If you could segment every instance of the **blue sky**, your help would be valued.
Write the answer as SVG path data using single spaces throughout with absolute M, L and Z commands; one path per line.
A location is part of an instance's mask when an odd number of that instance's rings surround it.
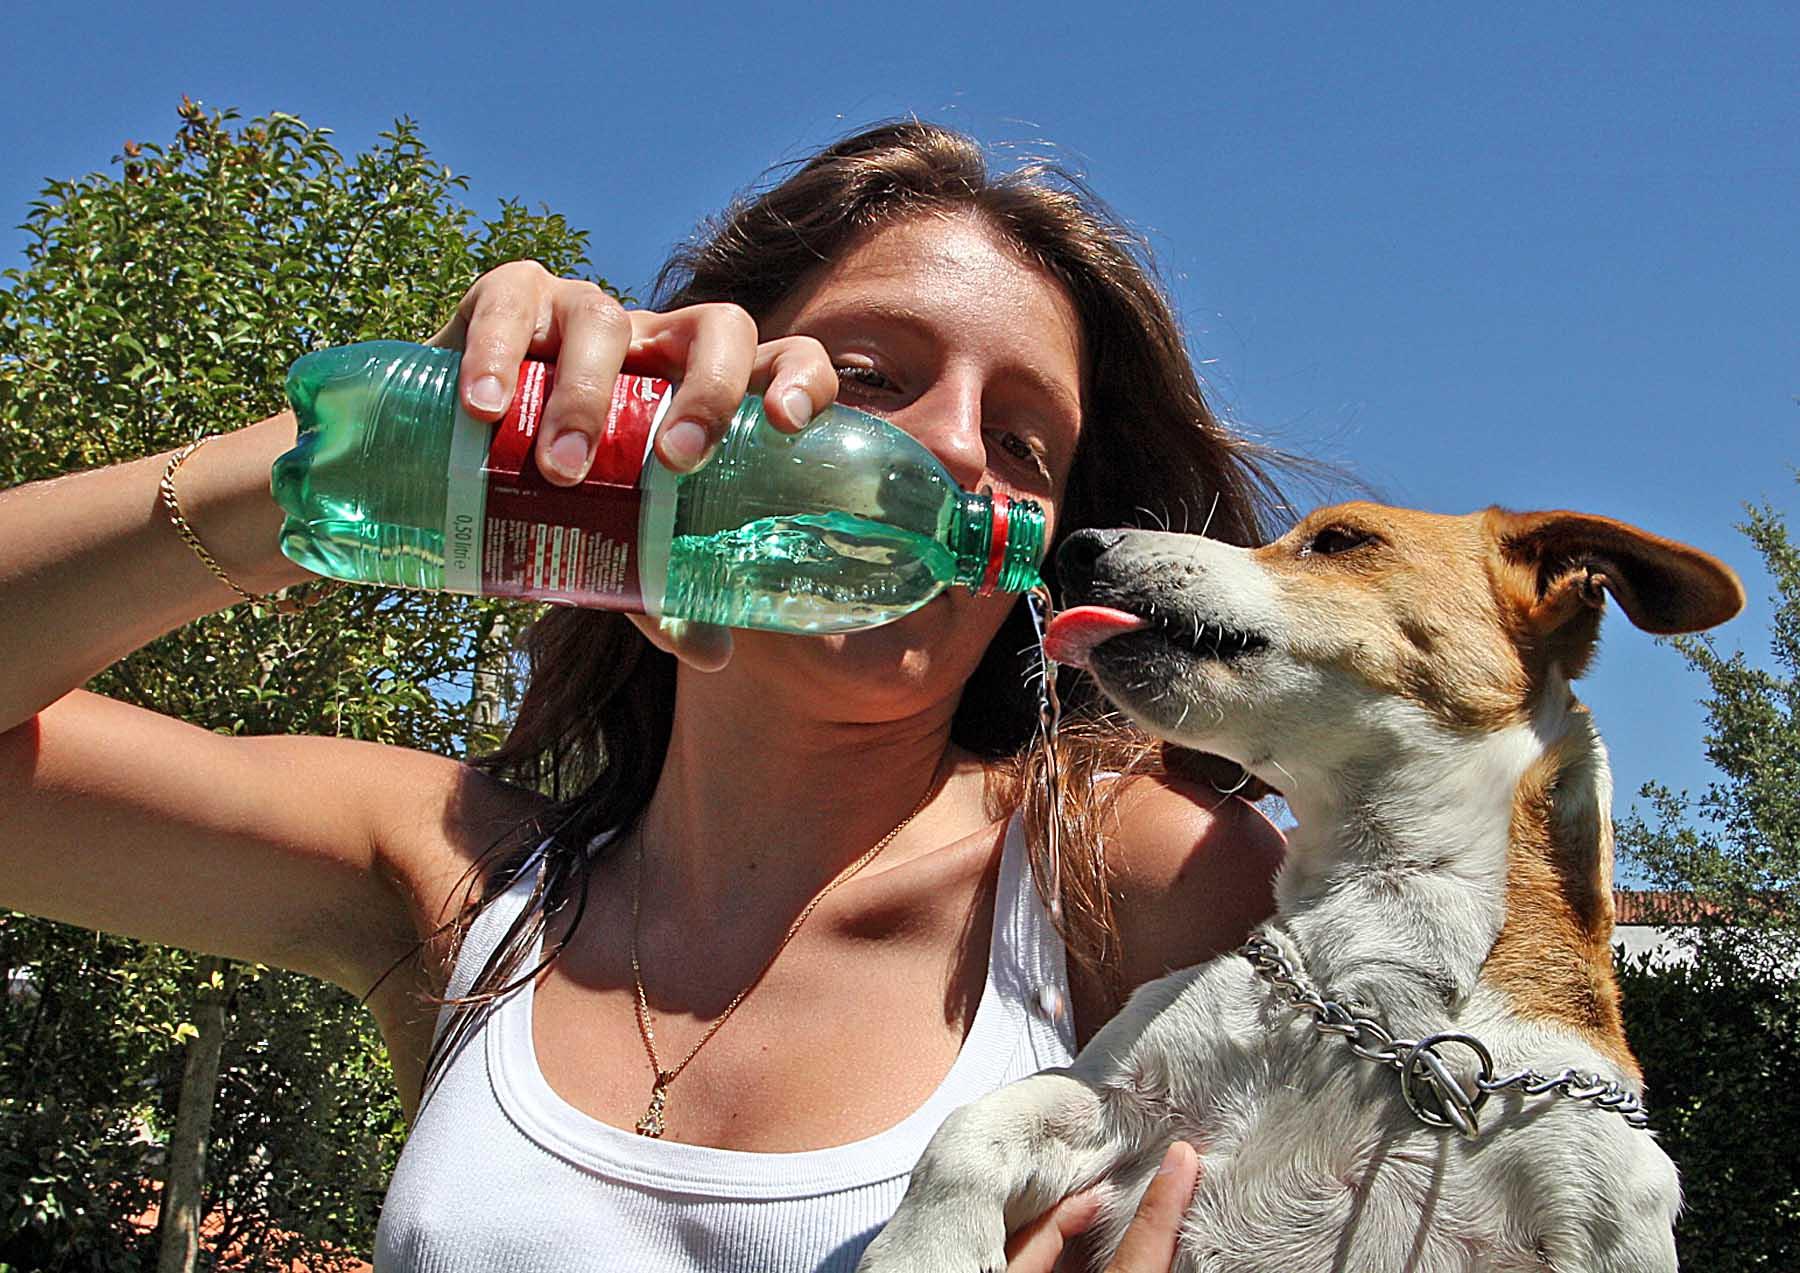
M 525 5 L 323 3 L 298 6 L 9 5 L 0 107 L 0 266 L 19 264 L 24 237 L 14 229 L 44 179 L 108 168 L 124 139 L 167 139 L 182 92 L 210 106 L 295 113 L 358 150 L 400 114 L 413 116 L 438 159 L 467 176 L 478 212 L 509 196 L 550 207 L 591 231 L 596 269 L 641 292 L 667 248 L 763 170 L 861 124 L 906 112 L 962 126 L 1004 151 L 1059 154 L 1150 239 L 1219 405 L 1241 426 L 1284 447 L 1343 463 L 1391 500 L 1454 513 L 1481 506 L 1572 507 L 1626 519 L 1716 552 L 1746 575 L 1753 607 L 1719 638 L 1766 664 L 1769 583 L 1735 527 L 1747 499 L 1800 511 L 1791 467 L 1800 461 L 1800 5 L 1422 6 L 1289 4 Z M 1613 614 L 1597 667 L 1580 688 L 1610 741 L 1622 804 L 1651 776 L 1698 792 L 1708 777 L 1699 746 L 1701 681 Z

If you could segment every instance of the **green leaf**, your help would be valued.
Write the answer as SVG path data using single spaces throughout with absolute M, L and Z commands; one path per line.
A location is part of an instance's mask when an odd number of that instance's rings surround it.
M 467 181 L 434 161 L 415 124 L 402 120 L 365 153 L 340 155 L 327 131 L 282 113 L 251 120 L 194 106 L 168 137 L 104 171 L 48 182 L 25 210 L 23 265 L 0 273 L 0 486 L 161 451 L 199 434 L 233 430 L 278 408 L 287 365 L 315 342 L 432 332 L 483 263 L 527 255 L 570 274 L 588 271 L 585 234 L 516 200 L 485 221 L 461 201 Z M 385 1053 L 367 1010 L 333 986 L 259 966 L 202 975 L 196 956 L 0 912 L 0 962 L 47 988 L 36 1031 L 0 1012 L 0 1245 L 44 1254 L 15 1265 L 118 1271 L 146 1267 L 128 1219 L 155 1201 L 154 1152 L 170 1130 L 199 995 L 226 995 L 230 1008 L 208 1154 L 207 1195 L 259 1234 L 300 1233 L 310 1250 L 370 1247 L 379 1195 L 405 1132 Z M 295 618 L 244 605 L 166 635 L 95 678 L 90 688 L 226 735 L 320 732 L 461 756 L 471 743 L 466 684 L 486 617 L 531 613 L 509 603 L 387 594 L 359 588 Z

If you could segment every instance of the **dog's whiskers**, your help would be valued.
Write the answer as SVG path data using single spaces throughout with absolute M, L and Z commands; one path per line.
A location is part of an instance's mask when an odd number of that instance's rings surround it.
M 1214 790 L 1225 796 L 1235 795 L 1244 790 L 1251 780 L 1251 775 L 1248 770 L 1240 767 L 1240 780 L 1230 788 L 1223 788 L 1214 783 Z
M 1219 505 L 1220 493 L 1215 491 L 1206 519 L 1199 533 L 1202 537 L 1206 536 Z
M 1137 506 L 1133 511 L 1146 519 L 1158 530 L 1167 531 L 1171 528 L 1166 512 L 1159 513 L 1145 506 Z

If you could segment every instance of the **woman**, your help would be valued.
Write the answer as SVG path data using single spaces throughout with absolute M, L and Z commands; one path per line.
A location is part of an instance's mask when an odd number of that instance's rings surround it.
M 863 633 L 817 639 L 680 627 L 592 612 L 553 611 L 532 634 L 533 677 L 508 744 L 478 765 L 332 738 L 223 738 L 77 689 L 110 661 L 183 621 L 306 577 L 279 555 L 266 474 L 295 428 L 285 414 L 221 437 L 171 470 L 168 455 L 10 492 L 0 502 L 11 568 L 4 581 L 0 761 L 24 777 L 0 794 L 8 827 L 0 903 L 62 920 L 312 973 L 369 996 L 414 1128 L 383 1213 L 381 1268 L 847 1268 L 893 1206 L 930 1129 L 955 1104 L 1070 1055 L 1141 981 L 1233 947 L 1266 912 L 1280 838 L 1246 803 L 1152 768 L 1138 739 L 1096 726 L 1069 756 L 1060 940 L 1038 895 L 1046 817 L 1023 763 L 1036 717 L 1024 607 L 955 590 L 904 620 Z M 764 392 L 776 427 L 795 430 L 833 399 L 886 416 L 929 446 L 966 488 L 989 484 L 1041 501 L 1054 534 L 1207 504 L 1214 535 L 1254 540 L 1263 485 L 1250 450 L 1209 415 L 1166 304 L 1134 260 L 1129 239 L 1077 189 L 1035 169 L 990 179 L 972 142 L 928 125 L 902 122 L 848 138 L 728 215 L 666 271 L 657 309 L 626 313 L 596 289 L 514 263 L 479 279 L 437 341 L 465 348 L 460 392 L 472 413 L 498 418 L 526 353 L 559 361 L 536 456 L 553 482 L 578 481 L 620 365 L 680 381 L 658 451 L 677 470 L 700 463 L 746 390 Z M 1163 1270 L 1195 1157 L 1177 1146 L 1117 1269 Z M 1085 1213 L 1074 1201 L 1014 1237 L 1012 1268 L 1046 1269 Z M 167 471 L 184 521 L 231 582 L 220 581 L 167 525 L 156 494 Z

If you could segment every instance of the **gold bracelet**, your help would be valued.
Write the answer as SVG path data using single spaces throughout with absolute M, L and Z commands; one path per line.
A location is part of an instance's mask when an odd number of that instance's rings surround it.
M 161 496 L 176 532 L 212 574 L 246 601 L 269 607 L 277 614 L 295 614 L 312 607 L 342 586 L 341 581 L 328 581 L 320 588 L 303 598 L 272 594 L 261 595 L 250 592 L 234 581 L 203 545 L 187 521 L 180 507 L 174 483 L 174 476 L 180 465 L 213 435 L 205 435 L 177 450 L 169 459 L 160 482 Z

